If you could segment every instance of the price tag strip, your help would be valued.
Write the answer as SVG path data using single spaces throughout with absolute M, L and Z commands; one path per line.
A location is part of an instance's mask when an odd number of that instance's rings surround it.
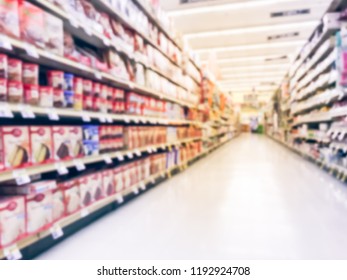
M 52 108 L 48 108 L 50 109 L 46 109 L 46 112 L 49 120 L 55 121 L 59 121 L 59 118 L 60 120 L 58 113 Z
M 66 166 L 63 162 L 57 162 L 59 163 L 55 163 L 55 166 L 57 171 L 59 175 L 67 175 L 69 172 Z
M 22 255 L 17 245 L 18 244 L 15 244 L 3 249 L 4 256 L 9 260 L 18 260 L 22 259 Z
M 145 189 L 146 191 L 146 185 L 142 182 L 141 184 L 140 182 L 139 188 L 144 191 Z
M 32 57 L 38 59 L 39 57 L 39 55 L 36 47 L 32 45 L 28 44 L 25 44 L 24 47 L 27 54 Z
M 103 155 L 103 158 L 106 164 L 112 164 L 113 162 L 110 156 L 108 155 Z
M 83 160 L 77 159 L 76 159 L 73 161 L 75 166 L 78 171 L 82 171 L 86 169 L 86 168 L 83 162 L 81 161 Z
M 124 202 L 124 199 L 122 195 L 120 194 L 118 194 L 116 198 L 116 201 L 120 204 Z
M 91 118 L 89 114 L 85 113 L 83 113 L 82 116 L 82 120 L 85 122 L 91 122 Z
M 21 104 L 17 106 L 18 109 L 22 117 L 22 118 L 27 119 L 34 119 L 35 117 L 35 115 L 31 107 L 32 106 L 24 105 Z
M 87 208 L 85 208 L 81 210 L 80 214 L 82 218 L 83 218 L 89 215 L 90 213 L 89 209 Z
M 12 173 L 13 177 L 18 185 L 22 185 L 27 184 L 31 182 L 30 176 L 28 175 L 26 170 L 24 169 L 20 170 L 14 170 Z
M 141 151 L 137 149 L 135 152 L 135 153 L 139 158 L 141 155 Z
M 118 155 L 116 156 L 119 161 L 124 161 L 124 158 L 123 154 L 119 153 L 120 154 L 116 154 Z
M 138 187 L 134 187 L 133 189 L 133 193 L 136 195 L 140 194 L 139 193 L 139 191 Z
M 54 240 L 61 238 L 64 234 L 64 233 L 60 225 L 58 224 L 54 224 L 50 229 L 50 231 Z
M 127 152 L 127 157 L 130 159 L 134 158 L 133 157 L 133 153 L 131 152 Z
M 9 105 L 6 103 L 1 103 L 0 106 L 0 117 L 7 118 L 13 118 L 14 116 L 11 110 L 10 109 Z

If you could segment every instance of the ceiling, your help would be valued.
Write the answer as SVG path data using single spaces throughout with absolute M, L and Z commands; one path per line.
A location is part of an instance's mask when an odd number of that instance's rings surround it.
M 184 40 L 198 53 L 201 62 L 208 64 L 219 80 L 222 88 L 227 92 L 231 92 L 236 99 L 252 92 L 258 93 L 262 99 L 268 99 L 279 86 L 289 68 L 289 64 L 291 59 L 303 45 L 315 28 L 332 1 L 327 0 L 205 0 L 162 0 L 161 4 L 173 19 L 177 28 L 184 36 Z M 195 2 L 182 4 L 180 2 Z

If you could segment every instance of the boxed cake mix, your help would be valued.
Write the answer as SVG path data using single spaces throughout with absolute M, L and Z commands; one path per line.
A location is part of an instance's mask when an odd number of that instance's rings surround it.
M 55 160 L 60 160 L 67 159 L 71 157 L 71 141 L 70 137 L 69 128 L 68 126 L 53 126 L 52 129 L 53 150 L 53 156 Z
M 49 126 L 30 126 L 29 129 L 31 143 L 32 163 L 35 164 L 45 163 L 53 161 L 53 142 L 52 138 L 51 127 Z

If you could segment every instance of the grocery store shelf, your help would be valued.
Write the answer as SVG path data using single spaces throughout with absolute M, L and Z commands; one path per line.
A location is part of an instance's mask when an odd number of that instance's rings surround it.
M 305 61 L 308 58 L 313 55 L 324 42 L 330 37 L 335 34 L 338 30 L 339 29 L 328 29 L 324 31 L 318 39 L 314 46 L 312 47 L 310 51 L 301 58 L 300 57 L 300 61 L 298 64 L 292 72 L 290 76 L 292 79 L 296 73 Z M 294 61 L 296 61 L 298 60 L 301 53 L 301 51 L 300 51 Z
M 303 116 L 298 120 L 293 123 L 292 126 L 293 127 L 303 124 L 308 123 L 315 123 L 324 122 L 328 122 L 332 120 L 332 116 L 330 111 L 328 112 L 321 112 L 307 115 Z
M 187 161 L 151 176 L 143 181 L 137 183 L 133 186 L 123 192 L 114 194 L 78 211 L 75 213 L 64 218 L 57 222 L 49 229 L 25 238 L 19 241 L 15 245 L 16 249 L 22 250 L 32 246 L 34 247 L 40 242 L 44 239 L 52 235 L 52 229 L 58 227 L 65 231 L 65 228 L 76 223 L 82 222 L 82 220 L 91 216 L 96 212 L 104 207 L 113 205 L 113 207 L 103 214 L 105 214 L 116 209 L 118 205 L 123 204 L 136 196 L 144 193 L 147 188 L 154 186 L 166 179 L 171 178 L 171 176 L 185 170 L 188 166 L 200 158 L 204 156 L 231 140 L 230 138 L 213 146 Z M 38 246 L 37 252 L 34 248 L 30 251 L 28 258 L 32 258 L 43 251 L 42 247 Z M 0 250 L 0 259 L 6 258 L 5 250 Z M 50 247 L 60 241 L 58 240 L 50 239 Z M 76 231 L 84 227 L 87 224 L 79 224 Z M 91 221 L 89 223 L 98 218 L 96 217 Z M 14 246 L 12 244 L 9 248 Z M 48 249 L 46 246 L 44 249 Z
M 166 29 L 166 28 L 162 26 L 162 25 L 158 20 L 155 15 L 151 12 L 149 7 L 142 1 L 144 0 L 134 0 L 134 3 L 136 3 L 148 17 L 159 29 L 162 32 L 167 36 L 167 38 L 171 40 L 180 51 L 182 51 L 182 48 L 176 41 L 172 36 Z
M 22 168 L 6 171 L 1 172 L 0 177 L 0 182 L 12 180 L 17 178 L 18 174 L 29 176 L 51 172 L 56 171 L 61 167 L 70 168 L 74 167 L 79 164 L 83 164 L 84 165 L 101 162 L 106 162 L 112 160 L 124 161 L 125 157 L 131 158 L 142 155 L 142 153 L 151 153 L 155 152 L 160 149 L 165 150 L 170 149 L 174 146 L 179 146 L 183 144 L 188 143 L 199 140 L 201 140 L 201 137 L 194 137 L 196 138 L 191 138 L 164 144 L 150 146 L 138 148 L 131 150 L 125 150 L 97 155 L 68 160 L 61 161 L 39 165 L 31 166 L 26 168 Z
M 183 120 L 179 120 L 162 118 L 158 118 L 142 116 L 122 114 L 109 114 L 96 112 L 86 111 L 80 111 L 67 108 L 47 108 L 39 107 L 23 104 L 18 104 L 4 103 L 0 102 L 0 118 L 13 118 L 13 113 L 23 114 L 25 110 L 24 118 L 29 114 L 34 114 L 34 116 L 45 116 L 56 123 L 61 117 L 68 118 L 73 118 L 78 119 L 86 123 L 90 123 L 92 119 L 98 120 L 98 122 L 103 123 L 123 122 L 124 123 L 142 124 L 173 125 L 188 125 L 201 126 L 204 124 L 197 121 Z
M 60 69 L 64 71 L 68 71 L 75 74 L 96 80 L 107 82 L 114 86 L 124 88 L 124 89 L 141 93 L 150 96 L 173 102 L 180 105 L 192 108 L 196 108 L 196 106 L 192 104 L 158 92 L 148 88 L 123 79 L 117 78 L 107 73 L 101 72 L 90 67 L 83 65 L 78 62 L 53 54 L 29 44 L 16 39 L 4 36 L 0 36 L 0 47 L 7 49 L 8 51 L 14 48 L 18 49 L 21 53 L 21 56 L 28 60 L 33 61 L 39 64 Z

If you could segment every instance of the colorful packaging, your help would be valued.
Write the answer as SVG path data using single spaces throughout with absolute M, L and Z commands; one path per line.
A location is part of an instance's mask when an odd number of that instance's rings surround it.
M 62 56 L 64 55 L 64 40 L 63 21 L 60 19 L 54 16 L 49 13 L 45 12 L 44 14 L 45 28 L 45 48 L 49 51 L 57 55 Z
M 25 235 L 25 202 L 23 196 L 15 196 L 11 197 L 4 197 L 0 198 L 0 249 L 10 245 L 14 243 L 20 239 Z
M 81 205 L 82 207 L 86 207 L 90 205 L 94 202 L 94 198 L 92 193 L 93 191 L 92 186 L 93 185 L 89 184 L 89 176 L 84 176 L 79 178 L 78 177 L 79 187 L 80 185 L 81 201 Z
M 22 83 L 22 61 L 18 59 L 9 58 L 8 61 L 8 80 L 10 81 Z
M 54 88 L 55 89 L 63 89 L 64 81 L 64 72 L 62 71 L 47 71 L 48 85 Z
M 59 89 L 53 89 L 53 103 L 54 107 L 59 108 L 65 107 L 65 95 L 63 90 Z
M 124 190 L 124 186 L 123 175 L 122 176 L 124 168 L 122 167 L 117 167 L 112 170 L 113 174 L 113 183 L 116 193 L 118 193 Z
M 40 107 L 45 107 L 49 108 L 53 107 L 53 88 L 48 86 L 40 86 L 39 89 L 39 93 L 40 97 L 39 103 Z
M 74 92 L 72 91 L 64 91 L 64 107 L 69 108 L 73 108 L 74 106 Z
M 21 38 L 29 43 L 37 46 L 43 48 L 45 47 L 45 32 L 44 13 L 41 9 L 30 3 L 26 1 L 21 0 L 19 3 L 19 8 L 20 30 Z
M 8 96 L 7 91 L 8 91 L 7 86 L 7 79 L 0 79 L 0 102 L 6 102 L 8 100 Z
M 39 67 L 37 64 L 27 63 L 23 63 L 22 65 L 23 83 L 25 85 L 38 85 L 39 75 Z
M 58 188 L 62 189 L 64 195 L 65 211 L 66 215 L 69 215 L 74 213 L 81 209 L 81 198 L 80 187 L 78 179 L 73 179 L 60 183 Z
M 5 169 L 16 168 L 26 166 L 31 163 L 30 158 L 30 144 L 29 131 L 28 127 L 22 126 L 2 126 L 0 129 L 0 170 Z
M 23 84 L 19 82 L 11 81 L 9 81 L 8 84 L 8 101 L 12 103 L 22 103 L 23 101 Z
M 69 137 L 71 145 L 71 156 L 74 158 L 83 157 L 84 155 L 83 140 L 82 127 L 78 126 L 72 126 L 68 128 L 69 132 Z
M 55 222 L 59 220 L 65 216 L 65 210 L 64 195 L 63 191 L 60 189 L 58 188 L 53 191 L 53 222 Z
M 65 126 L 56 126 L 52 127 L 53 150 L 53 156 L 55 160 L 61 160 L 70 158 L 71 152 L 71 142 L 69 130 L 69 127 Z
M 24 85 L 24 102 L 27 104 L 34 105 L 38 105 L 39 103 L 39 89 L 37 85 Z
M 92 198 L 93 202 L 97 201 L 103 198 L 103 189 L 102 180 L 102 176 L 100 172 L 96 172 L 88 176 L 88 180 L 89 188 L 91 191 Z
M 18 38 L 20 36 L 19 19 L 19 14 L 18 1 L 14 0 L 0 0 L 0 32 L 9 36 Z
M 102 171 L 102 195 L 103 197 L 107 197 L 115 193 L 115 188 L 113 175 L 113 171 L 111 170 L 104 170 L 106 171 Z
M 51 127 L 47 126 L 30 126 L 29 128 L 31 147 L 32 157 L 32 163 L 35 164 L 45 163 L 49 162 L 53 160 L 53 143 L 51 131 Z
M 7 55 L 4 54 L 0 54 L 0 79 L 7 79 L 8 75 L 8 59 Z
M 83 135 L 83 140 L 84 152 L 86 156 L 97 155 L 99 154 L 99 127 L 94 125 L 84 125 L 83 127 L 82 125 Z

